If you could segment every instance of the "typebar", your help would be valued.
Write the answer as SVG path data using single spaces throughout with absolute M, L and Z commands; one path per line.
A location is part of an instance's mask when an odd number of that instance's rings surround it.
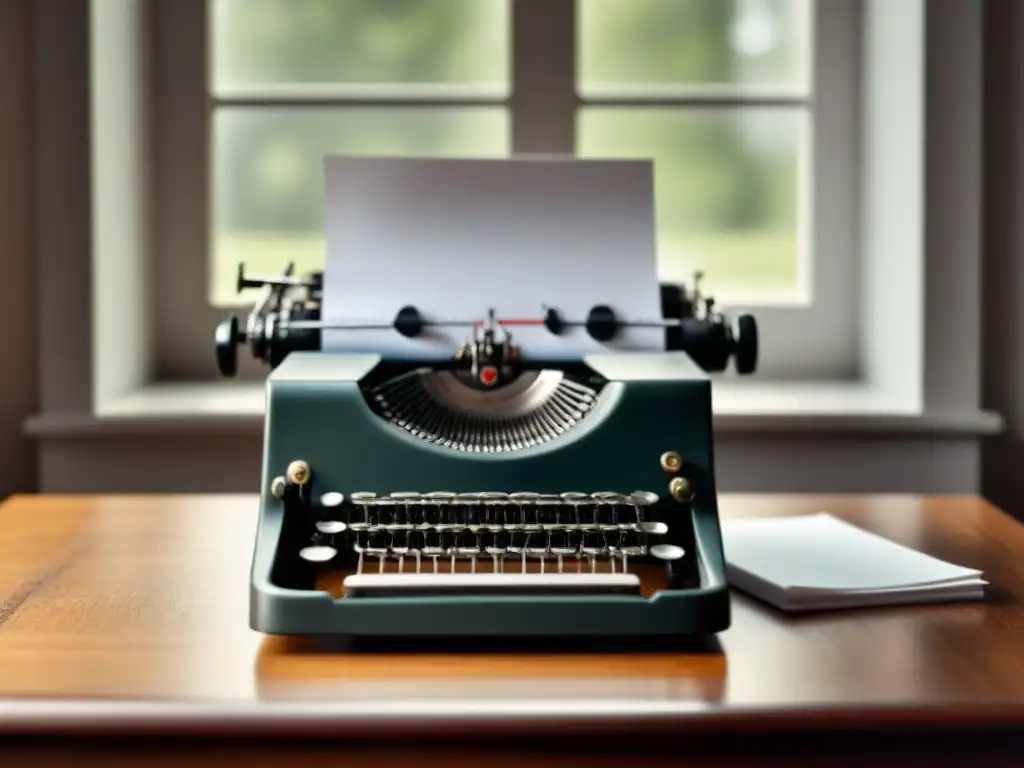
M 629 573 L 595 574 L 462 574 L 458 573 L 416 574 L 386 573 L 382 574 L 358 574 L 347 576 L 344 581 L 344 597 L 419 597 L 453 595 L 579 595 L 640 594 L 640 581 L 637 575 Z

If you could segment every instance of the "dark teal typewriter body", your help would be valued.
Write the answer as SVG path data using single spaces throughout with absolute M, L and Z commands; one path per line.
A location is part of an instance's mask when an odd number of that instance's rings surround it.
M 720 632 L 730 625 L 730 608 L 716 498 L 710 378 L 685 352 L 625 353 L 588 356 L 570 370 L 537 369 L 501 404 L 481 411 L 472 399 L 451 394 L 450 372 L 412 369 L 393 376 L 377 355 L 300 351 L 289 354 L 268 376 L 264 456 L 258 527 L 251 571 L 251 628 L 267 634 L 374 636 L 680 636 Z

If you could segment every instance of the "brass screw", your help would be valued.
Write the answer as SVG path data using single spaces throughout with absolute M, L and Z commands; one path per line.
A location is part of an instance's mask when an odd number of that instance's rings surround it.
M 682 457 L 677 451 L 669 451 L 662 454 L 660 458 L 660 463 L 661 467 L 665 472 L 670 473 L 678 472 L 682 465 Z
M 282 476 L 278 476 L 273 479 L 270 486 L 271 493 L 275 498 L 279 499 L 283 498 L 286 488 L 286 479 Z
M 690 500 L 693 494 L 691 485 L 687 479 L 682 477 L 674 477 L 669 484 L 669 490 L 670 494 L 675 501 L 682 503 Z
M 309 465 L 304 461 L 299 460 L 291 462 L 287 469 L 287 477 L 289 481 L 297 485 L 304 485 L 309 481 L 311 472 Z

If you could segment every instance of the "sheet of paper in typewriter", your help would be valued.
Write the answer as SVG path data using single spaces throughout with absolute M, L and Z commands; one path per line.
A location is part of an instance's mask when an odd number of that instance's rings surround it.
M 492 308 L 497 319 L 540 319 L 544 306 L 556 308 L 566 321 L 582 323 L 593 306 L 609 305 L 624 322 L 648 322 L 661 320 L 656 264 L 652 163 L 647 161 L 526 157 L 511 159 L 438 159 L 379 157 L 330 157 L 325 160 L 326 184 L 325 217 L 326 254 L 322 320 L 345 325 L 389 325 L 403 306 L 414 305 L 428 322 L 456 322 L 483 319 Z M 337 329 L 323 332 L 324 351 L 376 352 L 405 359 L 435 359 L 452 355 L 471 333 L 467 327 L 437 327 L 417 339 L 407 339 L 392 329 Z M 595 342 L 582 327 L 569 327 L 558 337 L 541 327 L 509 327 L 524 357 L 570 359 L 593 352 L 664 349 L 664 331 L 658 327 L 625 328 L 611 343 Z

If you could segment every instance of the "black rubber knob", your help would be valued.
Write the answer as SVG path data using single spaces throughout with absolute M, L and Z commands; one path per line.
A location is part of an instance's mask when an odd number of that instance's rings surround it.
M 618 334 L 619 324 L 612 309 L 604 304 L 591 308 L 586 323 L 586 330 L 593 339 L 600 342 L 608 342 Z
M 564 328 L 564 323 L 558 312 L 553 308 L 548 308 L 545 313 L 544 324 L 547 330 L 554 335 L 561 335 Z
M 756 370 L 758 359 L 758 332 L 756 320 L 752 315 L 742 314 L 737 317 L 737 333 L 735 341 L 735 359 L 736 369 L 739 374 L 750 374 Z
M 231 316 L 217 325 L 215 333 L 215 346 L 217 367 L 223 377 L 233 377 L 237 372 L 238 355 L 237 345 L 241 339 L 238 317 Z
M 406 306 L 399 311 L 395 319 L 394 324 L 395 329 L 402 335 L 408 338 L 413 338 L 419 336 L 422 332 L 425 324 L 421 315 L 413 306 Z

